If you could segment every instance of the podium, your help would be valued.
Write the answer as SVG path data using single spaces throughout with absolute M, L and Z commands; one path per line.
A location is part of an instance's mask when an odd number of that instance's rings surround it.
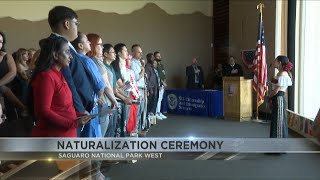
M 251 120 L 252 114 L 252 80 L 250 79 L 244 79 L 244 77 L 224 77 L 223 80 L 223 100 L 224 118 L 238 121 L 242 121 Z

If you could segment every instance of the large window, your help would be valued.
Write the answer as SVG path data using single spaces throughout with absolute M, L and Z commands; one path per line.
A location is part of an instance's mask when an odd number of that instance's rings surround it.
M 320 24 L 318 23 L 320 18 L 320 1 L 297 1 L 297 8 L 296 31 L 296 61 L 295 71 L 296 73 L 295 78 L 296 88 L 295 107 L 295 111 L 302 115 L 307 117 L 314 118 L 320 107 L 320 50 Z

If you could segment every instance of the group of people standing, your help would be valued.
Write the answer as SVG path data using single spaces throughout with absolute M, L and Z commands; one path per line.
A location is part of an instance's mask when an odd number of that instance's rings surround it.
M 109 137 L 120 136 L 125 137 L 149 128 L 150 124 L 147 119 L 149 114 L 156 116 L 158 120 L 168 118 L 160 112 L 164 89 L 167 85 L 165 69 L 162 63 L 160 51 L 147 54 L 147 64 L 143 58 L 142 47 L 138 44 L 132 45 L 130 55 L 125 44 L 119 43 L 114 46 L 110 44 L 104 44 L 100 35 L 93 33 L 85 34 L 78 31 L 79 22 L 77 14 L 70 8 L 63 6 L 57 6 L 49 11 L 48 20 L 52 32 L 50 36 L 39 41 L 40 50 L 37 51 L 34 59 L 30 60 L 26 49 L 20 48 L 13 57 L 5 51 L 5 34 L 0 34 L 1 55 L 0 62 L 1 71 L 0 82 L 1 96 L 8 100 L 11 96 L 5 96 L 11 91 L 10 84 L 18 73 L 25 85 L 24 89 L 22 97 L 12 94 L 21 105 L 33 118 L 35 125 L 32 131 L 32 136 L 43 137 L 104 137 L 107 133 Z M 86 116 L 95 114 L 99 116 Z M 13 103 L 15 107 L 20 107 Z
M 35 125 L 32 130 L 32 136 L 37 137 L 122 137 L 143 135 L 142 131 L 148 130 L 151 124 L 147 116 L 155 116 L 159 121 L 168 118 L 160 112 L 163 95 L 166 85 L 166 74 L 160 52 L 147 53 L 147 63 L 143 58 L 141 45 L 137 44 L 132 45 L 130 55 L 125 44 L 119 43 L 114 46 L 110 44 L 104 44 L 100 35 L 93 33 L 85 34 L 78 31 L 79 22 L 77 14 L 70 8 L 63 6 L 57 6 L 49 11 L 48 20 L 52 32 L 50 36 L 39 41 L 40 48 L 33 67 L 28 75 L 21 65 L 22 79 L 26 79 L 27 100 L 22 102 L 28 112 L 33 118 Z M 7 86 L 16 75 L 17 71 L 13 57 L 4 50 L 4 34 L 0 33 L 0 67 L 1 71 L 0 80 L 1 94 L 7 93 Z M 1 121 L 4 119 L 1 111 Z M 98 169 L 101 163 L 97 162 Z

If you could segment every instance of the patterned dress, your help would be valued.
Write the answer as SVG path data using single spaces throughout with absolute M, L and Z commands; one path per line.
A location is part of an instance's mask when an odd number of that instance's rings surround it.
M 271 98 L 272 102 L 272 114 L 270 130 L 270 138 L 287 138 L 288 136 L 288 127 L 286 111 L 286 104 L 285 93 L 288 86 L 292 86 L 292 82 L 291 78 L 287 75 L 280 75 L 279 73 L 271 83 L 272 85 L 272 89 L 279 85 L 280 89 L 276 95 L 275 95 Z

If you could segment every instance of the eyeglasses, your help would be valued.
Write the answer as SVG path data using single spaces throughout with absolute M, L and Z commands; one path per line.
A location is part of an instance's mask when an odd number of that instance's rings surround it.
M 103 45 L 104 44 L 96 44 L 96 46 L 101 46 L 99 47 L 104 48 Z
M 109 51 L 111 52 L 107 52 L 110 53 L 115 53 L 115 51 Z
M 78 21 L 73 21 L 71 22 L 75 23 L 75 24 L 78 28 L 80 26 L 80 22 Z

